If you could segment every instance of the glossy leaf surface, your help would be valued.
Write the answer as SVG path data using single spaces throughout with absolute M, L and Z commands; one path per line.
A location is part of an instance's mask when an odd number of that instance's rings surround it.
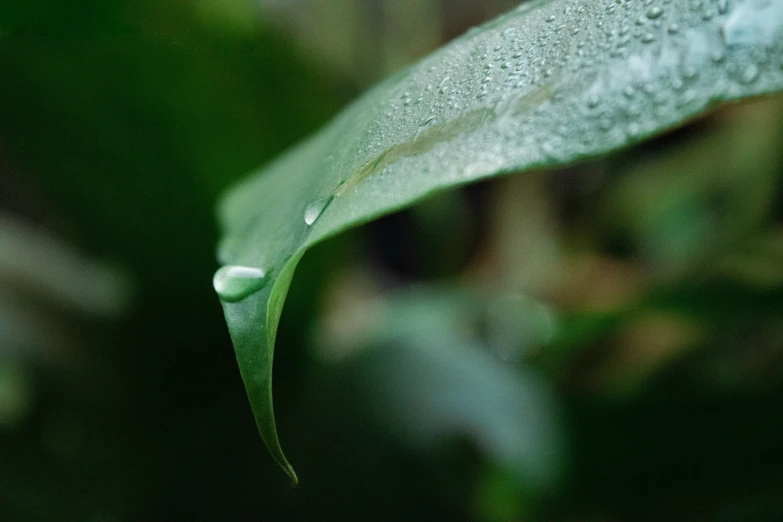
M 220 216 L 225 235 L 218 252 L 220 263 L 238 268 L 222 269 L 221 275 L 257 273 L 264 277 L 232 281 L 220 279 L 218 287 L 232 289 L 222 299 L 240 368 L 261 434 L 273 456 L 296 482 L 296 476 L 278 444 L 272 405 L 272 364 L 276 330 L 285 296 L 298 261 L 309 247 L 342 231 L 407 206 L 435 192 L 496 175 L 567 164 L 613 152 L 663 132 L 728 102 L 783 90 L 783 2 L 776 0 L 554 0 L 530 2 L 458 39 L 427 58 L 375 87 L 317 134 L 230 192 L 222 203 Z

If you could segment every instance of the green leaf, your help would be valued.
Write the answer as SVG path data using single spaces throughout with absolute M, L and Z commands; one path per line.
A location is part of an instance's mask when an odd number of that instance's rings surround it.
M 240 367 L 260 431 L 273 456 L 296 482 L 295 476 L 278 443 L 272 407 L 272 363 L 276 327 L 295 266 L 309 247 L 335 234 L 412 204 L 435 192 L 496 175 L 544 167 L 559 166 L 609 153 L 659 134 L 724 103 L 783 90 L 783 2 L 772 0 L 655 0 L 544 0 L 525 3 L 510 13 L 468 33 L 412 67 L 383 82 L 345 110 L 329 126 L 232 191 L 222 203 L 221 218 L 225 236 L 218 253 L 222 264 L 255 268 L 256 272 L 237 269 L 238 278 L 216 277 Z
M 562 477 L 564 451 L 559 406 L 542 380 L 523 365 L 512 365 L 503 360 L 511 343 L 525 347 L 525 338 L 535 336 L 535 322 L 519 316 L 522 296 L 487 293 L 465 286 L 437 285 L 420 285 L 379 298 L 364 299 L 354 296 L 349 306 L 332 311 L 337 317 L 324 320 L 319 341 L 322 355 L 342 370 L 338 378 L 352 389 L 362 389 L 352 406 L 368 413 L 368 420 L 397 442 L 423 454 L 437 453 L 436 449 L 456 437 L 472 440 L 480 450 L 483 459 L 495 467 L 506 470 L 515 484 L 534 490 L 543 491 L 555 486 Z M 497 321 L 501 315 L 517 316 L 516 337 Z M 357 309 L 369 320 L 358 325 L 351 312 Z

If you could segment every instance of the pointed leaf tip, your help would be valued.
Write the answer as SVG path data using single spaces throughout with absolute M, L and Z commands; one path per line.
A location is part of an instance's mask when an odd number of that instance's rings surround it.
M 237 266 L 263 267 L 280 274 L 271 285 L 259 273 L 245 270 L 221 274 L 232 278 L 217 280 L 240 368 L 260 432 L 274 458 L 296 484 L 297 477 L 279 447 L 273 414 L 271 378 L 275 333 L 291 278 L 298 261 L 309 247 L 342 231 L 410 205 L 435 192 L 501 174 L 565 165 L 606 154 L 656 135 L 729 102 L 783 90 L 783 5 L 780 1 L 738 0 L 716 3 L 669 0 L 656 7 L 647 2 L 618 2 L 614 0 L 543 0 L 526 3 L 498 19 L 470 32 L 368 92 L 321 131 L 229 193 L 220 207 L 225 235 L 220 261 Z

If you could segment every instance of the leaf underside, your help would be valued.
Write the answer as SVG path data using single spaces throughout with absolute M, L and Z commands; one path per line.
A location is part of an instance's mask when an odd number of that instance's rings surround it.
M 268 275 L 263 285 L 248 283 L 248 295 L 221 297 L 242 375 L 260 433 L 273 457 L 296 483 L 296 476 L 279 445 L 272 406 L 272 364 L 276 331 L 285 296 L 298 261 L 309 247 L 344 230 L 410 205 L 435 192 L 501 174 L 563 165 L 603 155 L 649 138 L 726 103 L 783 90 L 783 1 L 775 0 L 544 0 L 529 2 L 478 29 L 474 29 L 413 66 L 383 82 L 346 109 L 325 128 L 229 192 L 220 205 L 220 217 L 224 235 L 218 254 L 221 264 L 258 268 Z

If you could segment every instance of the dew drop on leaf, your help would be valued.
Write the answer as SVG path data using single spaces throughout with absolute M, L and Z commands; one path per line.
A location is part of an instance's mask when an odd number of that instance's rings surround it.
M 656 19 L 662 16 L 663 12 L 663 9 L 657 6 L 654 6 L 647 11 L 646 16 L 650 19 Z
M 746 85 L 752 83 L 757 79 L 759 75 L 759 71 L 758 67 L 754 64 L 749 64 L 744 70 L 740 77 L 740 82 Z
M 305 211 L 304 218 L 305 223 L 309 226 L 313 225 L 315 222 L 322 214 L 334 198 L 333 194 L 320 198 L 308 205 Z
M 266 272 L 259 268 L 233 265 L 229 265 L 220 268 L 215 274 L 213 280 L 213 285 L 215 290 L 223 301 L 228 302 L 237 302 L 242 300 L 263 288 L 269 280 Z
M 272 353 L 274 334 L 295 265 L 308 248 L 336 233 L 410 205 L 429 194 L 501 174 L 562 165 L 599 157 L 683 124 L 723 104 L 751 97 L 783 91 L 783 0 L 542 0 L 522 3 L 515 11 L 468 33 L 371 90 L 324 129 L 228 195 L 222 204 L 226 237 L 221 260 L 267 267 L 271 258 L 278 273 L 274 288 L 257 269 L 225 268 L 216 275 L 215 286 L 225 302 L 237 300 L 262 287 L 266 306 L 258 306 L 255 315 L 227 313 L 231 332 L 260 331 L 254 339 L 243 337 L 237 353 L 261 433 L 276 461 L 292 474 L 277 439 L 271 397 L 271 359 L 257 357 Z M 323 199 L 327 187 L 342 187 Z

